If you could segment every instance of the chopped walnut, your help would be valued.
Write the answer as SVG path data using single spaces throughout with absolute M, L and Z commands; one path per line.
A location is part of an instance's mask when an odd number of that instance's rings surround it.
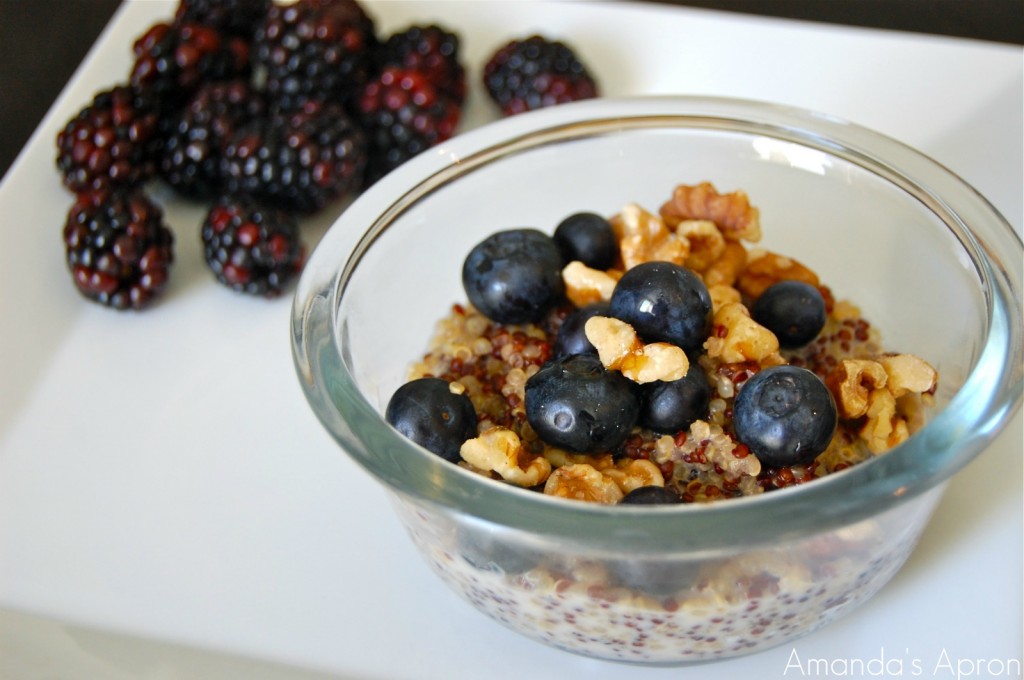
M 721 232 L 715 223 L 709 220 L 683 220 L 676 228 L 676 233 L 688 240 L 690 252 L 685 261 L 685 266 L 697 272 L 703 272 L 724 253 L 726 242 Z
M 549 461 L 554 468 L 563 467 L 567 465 L 578 464 L 586 464 L 598 470 L 602 471 L 615 465 L 615 462 L 612 454 L 608 453 L 597 455 L 573 453 L 551 446 L 545 446 L 544 450 L 542 455 Z
M 724 363 L 736 363 L 746 361 L 775 364 L 780 362 L 778 340 L 772 332 L 754 321 L 746 307 L 740 303 L 727 303 L 713 313 L 713 333 L 704 344 L 709 357 L 719 359 Z
M 572 261 L 562 271 L 562 277 L 568 298 L 575 306 L 580 307 L 596 302 L 610 300 L 617 281 L 615 274 L 622 275 L 616 271 L 607 272 L 591 268 L 579 261 Z
M 613 467 L 601 470 L 604 475 L 612 479 L 624 495 L 635 489 L 646 486 L 665 486 L 664 477 L 657 465 L 649 460 L 625 458 L 616 463 Z
M 835 398 L 839 416 L 847 421 L 865 416 L 866 422 L 858 433 L 872 453 L 879 454 L 908 439 L 911 428 L 907 417 L 914 419 L 913 403 L 906 400 L 933 390 L 937 377 L 935 370 L 924 360 L 909 354 L 897 354 L 861 359 L 843 359 L 826 377 L 825 382 Z
M 896 401 L 891 392 L 885 388 L 872 391 L 868 399 L 868 406 L 865 414 L 867 421 L 858 434 L 865 441 L 868 448 L 873 454 L 881 454 L 909 438 L 909 429 L 905 420 L 897 414 Z
M 716 311 L 726 304 L 731 303 L 740 303 L 742 299 L 741 293 L 735 288 L 731 286 L 723 284 L 708 285 L 708 291 L 712 301 L 712 308 Z
M 727 241 L 720 256 L 701 273 L 706 286 L 722 285 L 733 286 L 746 265 L 748 258 L 748 253 L 743 244 L 733 241 Z
M 840 418 L 851 419 L 862 417 L 867 412 L 869 397 L 874 390 L 885 387 L 887 380 L 886 371 L 880 363 L 870 359 L 843 359 L 826 375 L 825 382 L 835 399 Z
M 879 364 L 883 367 L 888 378 L 886 386 L 896 399 L 908 393 L 924 394 L 931 391 L 935 386 L 937 379 L 937 372 L 928 362 L 912 354 L 889 354 L 875 357 Z
M 620 501 L 624 494 L 614 480 L 602 472 L 587 464 L 572 464 L 558 468 L 548 477 L 544 487 L 545 494 L 568 499 L 602 503 L 607 504 L 614 504 Z
M 493 427 L 484 431 L 477 437 L 464 442 L 459 453 L 465 461 L 477 469 L 496 472 L 505 480 L 518 486 L 533 487 L 547 480 L 551 472 L 551 465 L 547 459 L 542 456 L 531 455 L 523 449 L 519 436 L 511 430 L 501 427 Z
M 596 349 L 603 365 L 610 370 L 618 370 L 626 377 L 638 383 L 646 383 L 658 380 L 670 381 L 682 379 L 689 370 L 689 361 L 684 351 L 676 345 L 660 342 L 643 344 L 630 324 L 611 317 L 596 316 L 587 320 L 584 329 L 587 338 Z
M 683 266 L 689 253 L 689 243 L 669 229 L 662 219 L 635 204 L 627 204 L 620 213 L 610 220 L 620 243 L 620 254 L 626 270 L 647 261 L 667 261 Z
M 760 241 L 761 235 L 759 209 L 750 205 L 747 194 L 741 190 L 721 195 L 711 183 L 705 182 L 697 185 L 677 185 L 670 200 L 660 208 L 660 215 L 672 225 L 684 220 L 691 219 L 711 220 L 718 225 L 726 239 L 733 241 L 745 240 L 755 242 Z
M 816 287 L 820 285 L 819 277 L 808 268 L 794 259 L 763 250 L 760 254 L 751 254 L 744 269 L 737 279 L 737 287 L 746 295 L 753 299 L 757 299 L 770 286 L 783 280 L 798 280 Z

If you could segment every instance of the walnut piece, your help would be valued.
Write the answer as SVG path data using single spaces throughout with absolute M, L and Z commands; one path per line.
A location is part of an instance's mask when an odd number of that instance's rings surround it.
M 601 470 L 604 475 L 613 480 L 623 494 L 627 494 L 634 489 L 646 486 L 665 486 L 664 477 L 657 465 L 649 460 L 624 458 L 612 467 Z
M 835 400 L 840 418 L 847 419 L 859 418 L 867 413 L 869 398 L 873 391 L 886 386 L 887 374 L 882 364 L 870 359 L 843 359 L 827 375 L 825 381 Z
M 667 261 L 680 265 L 684 264 L 690 250 L 688 241 L 680 237 L 669 228 L 660 217 L 643 209 L 639 205 L 631 203 L 626 205 L 619 214 L 611 218 L 610 222 L 619 240 L 621 258 L 626 270 L 644 262 L 653 261 Z
M 712 301 L 713 310 L 716 311 L 726 304 L 731 303 L 740 303 L 742 299 L 741 293 L 735 288 L 731 286 L 723 284 L 715 284 L 707 287 Z
M 721 257 L 725 249 L 726 241 L 716 224 L 709 220 L 683 220 L 676 228 L 676 234 L 688 240 L 690 251 L 685 261 L 685 266 L 697 272 L 702 272 Z
M 724 363 L 736 363 L 746 361 L 768 362 L 772 364 L 780 364 L 779 345 L 776 337 L 771 331 L 754 321 L 746 307 L 740 303 L 726 303 L 713 313 L 712 334 L 704 343 L 704 347 L 710 357 L 719 359 Z
M 557 469 L 548 477 L 544 487 L 545 494 L 568 499 L 610 504 L 618 503 L 622 498 L 624 494 L 614 480 L 602 472 L 587 464 L 570 464 Z
M 757 207 L 751 206 L 747 194 L 741 190 L 721 195 L 711 183 L 704 182 L 697 185 L 681 185 L 676 187 L 670 200 L 660 208 L 660 215 L 670 224 L 676 224 L 683 220 L 694 219 L 713 221 L 721 230 L 724 237 L 728 240 L 734 241 L 745 240 L 757 243 L 761 237 L 760 216 Z
M 596 469 L 602 471 L 615 465 L 615 461 L 611 453 L 606 453 L 598 455 L 575 453 L 571 453 L 559 448 L 549 446 L 545 446 L 542 454 L 551 464 L 555 468 L 573 464 L 587 464 Z
M 724 249 L 719 257 L 701 273 L 706 286 L 722 285 L 733 286 L 746 265 L 748 258 L 748 253 L 743 244 L 733 241 L 726 241 Z
M 607 272 L 591 268 L 579 261 L 572 261 L 562 269 L 562 277 L 568 298 L 577 308 L 596 302 L 610 300 L 617 281 L 616 273 L 621 277 L 621 273 L 613 271 Z
M 879 364 L 883 367 L 888 378 L 886 386 L 896 399 L 908 393 L 922 394 L 929 392 L 935 387 L 937 380 L 937 372 L 930 364 L 923 359 L 911 354 L 889 354 L 876 357 Z
M 737 279 L 736 285 L 743 293 L 753 299 L 757 299 L 769 286 L 784 280 L 798 280 L 816 287 L 820 285 L 819 277 L 811 270 L 799 262 L 789 257 L 766 251 L 762 251 L 756 255 L 752 254 L 748 260 L 744 269 Z
M 467 463 L 481 470 L 496 472 L 506 481 L 521 487 L 533 487 L 547 480 L 551 472 L 551 464 L 545 457 L 532 455 L 524 451 L 518 435 L 509 429 L 501 427 L 493 427 L 487 429 L 477 437 L 468 440 L 461 445 L 460 454 Z
M 825 382 L 834 396 L 840 418 L 848 420 L 864 417 L 865 423 L 858 433 L 872 453 L 879 454 L 906 440 L 910 435 L 908 417 L 913 419 L 914 415 L 906 400 L 931 391 L 936 384 L 937 374 L 934 368 L 918 356 L 907 354 L 892 354 L 859 359 L 844 359 L 826 375 Z
M 630 324 L 611 317 L 596 316 L 587 320 L 584 329 L 587 338 L 596 349 L 603 365 L 610 370 L 616 370 L 635 382 L 646 383 L 658 380 L 669 381 L 678 380 L 685 376 L 689 369 L 689 361 L 684 351 L 678 346 L 663 342 L 644 344 Z
M 896 413 L 896 401 L 891 392 L 883 388 L 872 391 L 868 399 L 868 406 L 865 414 L 867 421 L 858 434 L 865 441 L 868 448 L 873 454 L 881 454 L 909 438 L 909 429 L 904 419 Z

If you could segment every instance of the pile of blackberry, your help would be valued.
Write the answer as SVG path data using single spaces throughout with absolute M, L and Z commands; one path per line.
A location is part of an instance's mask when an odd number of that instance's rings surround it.
M 65 186 L 79 197 L 68 216 L 68 225 L 82 221 L 83 205 L 92 206 L 90 237 L 78 227 L 66 229 L 66 256 L 73 280 L 87 298 L 112 307 L 142 309 L 164 290 L 173 242 L 159 208 L 146 193 L 146 185 L 156 178 L 182 196 L 211 206 L 200 231 L 214 277 L 233 289 L 260 296 L 278 296 L 302 266 L 301 219 L 367 187 L 411 157 L 451 137 L 458 128 L 467 91 L 466 69 L 460 61 L 458 35 L 437 24 L 413 25 L 383 37 L 377 34 L 374 20 L 356 0 L 180 0 L 172 17 L 148 27 L 132 44 L 133 61 L 124 81 L 100 93 L 67 124 L 57 137 L 57 166 Z M 568 50 L 564 45 L 535 36 L 504 46 L 489 62 L 484 80 L 489 94 L 505 115 L 597 93 L 578 83 L 579 61 L 552 57 Z M 117 250 L 118 266 L 98 269 L 87 263 L 102 257 L 122 232 L 161 234 L 145 237 L 159 244 L 161 273 L 154 275 L 152 251 L 141 247 Z M 263 235 L 254 240 L 252 228 L 212 229 L 228 213 L 245 216 L 243 224 L 258 225 Z M 126 219 L 125 204 L 153 206 Z M 268 234 L 273 234 L 273 263 L 266 259 Z M 532 80 L 507 75 L 517 69 L 533 73 Z M 148 277 L 160 285 L 139 285 L 141 271 Z

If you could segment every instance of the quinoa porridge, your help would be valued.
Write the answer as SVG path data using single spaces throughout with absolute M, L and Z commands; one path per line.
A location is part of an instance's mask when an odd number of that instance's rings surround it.
M 394 396 L 388 408 L 388 422 L 442 457 L 485 478 L 576 502 L 716 504 L 807 483 L 884 454 L 921 427 L 939 377 L 925 359 L 892 351 L 854 302 L 835 298 L 824 277 L 793 258 L 760 247 L 761 217 L 744 192 L 720 193 L 709 183 L 678 186 L 656 212 L 632 203 L 607 220 L 584 212 L 560 222 L 553 239 L 535 230 L 506 230 L 479 245 L 467 258 L 462 277 L 470 302 L 453 304 L 422 357 L 411 366 L 407 386 L 420 382 L 438 391 L 415 404 L 431 403 L 438 426 L 427 435 L 408 423 Z M 874 593 L 909 556 L 918 527 L 891 530 L 885 513 L 838 531 L 812 535 L 783 550 L 770 547 L 738 557 L 725 554 L 684 559 L 548 551 L 525 537 L 491 540 L 488 528 L 436 524 L 410 501 L 397 502 L 408 529 L 436 571 L 466 598 L 496 619 L 554 646 L 602 658 L 666 663 L 708 660 L 765 648 L 817 627 Z M 513 274 L 499 281 L 485 280 L 507 260 L 513 261 Z

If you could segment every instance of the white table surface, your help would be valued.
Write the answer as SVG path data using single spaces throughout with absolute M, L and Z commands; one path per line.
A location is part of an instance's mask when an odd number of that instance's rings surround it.
M 532 643 L 484 617 L 447 590 L 415 553 L 380 489 L 342 455 L 306 406 L 292 368 L 287 332 L 290 301 L 245 299 L 216 284 L 202 263 L 197 228 L 203 210 L 155 189 L 177 239 L 177 262 L 163 302 L 140 314 L 118 313 L 84 302 L 74 290 L 64 264 L 60 231 L 72 198 L 61 186 L 53 163 L 56 132 L 96 91 L 126 79 L 132 39 L 152 23 L 172 15 L 173 1 L 132 1 L 122 7 L 0 185 L 0 577 L 0 678 L 502 678 L 807 677 L 810 660 L 826 661 L 833 676 L 856 677 L 857 663 L 874 677 L 989 677 L 1018 669 L 1022 651 L 1022 432 L 1019 412 L 991 449 L 956 477 L 910 562 L 878 596 L 842 620 L 795 643 L 742 659 L 690 669 L 642 669 L 579 658 Z M 767 19 L 641 3 L 366 2 L 382 32 L 436 20 L 460 32 L 472 86 L 463 126 L 465 130 L 495 118 L 478 85 L 482 62 L 503 41 L 537 32 L 563 37 L 576 47 L 610 95 L 662 93 L 714 94 L 771 100 L 828 112 L 889 134 L 930 154 L 979 188 L 1020 232 L 1022 225 L 1024 60 L 1017 46 Z M 342 207 L 305 226 L 311 244 Z

